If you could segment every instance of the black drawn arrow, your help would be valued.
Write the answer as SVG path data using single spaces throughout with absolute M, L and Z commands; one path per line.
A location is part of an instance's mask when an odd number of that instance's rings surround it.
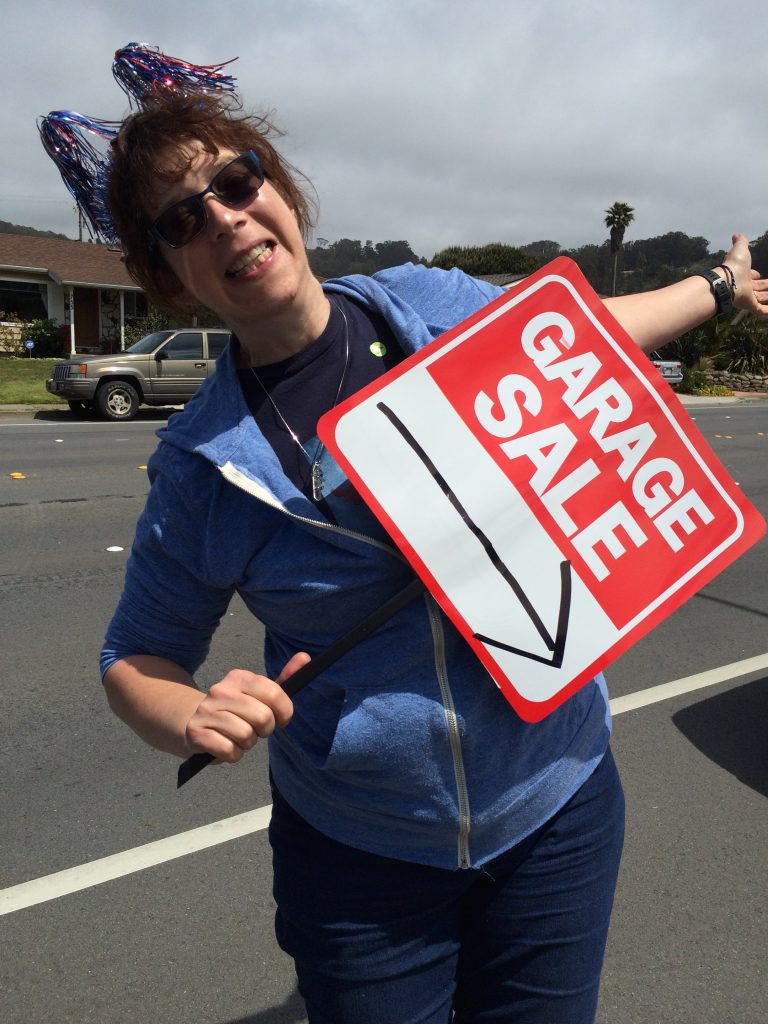
M 394 426 L 421 461 L 438 486 L 472 533 L 478 540 L 492 564 L 512 590 L 544 643 L 551 656 L 546 657 L 514 647 L 474 632 L 473 637 L 479 641 L 543 664 L 558 668 L 562 665 L 565 649 L 570 611 L 572 589 L 570 561 L 565 560 L 560 563 L 561 596 L 555 637 L 551 636 L 522 586 L 497 552 L 490 539 L 472 518 L 436 465 L 408 428 L 391 408 L 383 402 L 378 402 L 377 407 Z

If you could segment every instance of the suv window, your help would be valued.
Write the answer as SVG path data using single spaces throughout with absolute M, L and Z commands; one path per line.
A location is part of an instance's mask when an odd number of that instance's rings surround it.
M 163 351 L 166 358 L 172 360 L 203 359 L 203 339 L 202 332 L 181 332 L 164 347 Z
M 162 341 L 171 335 L 172 331 L 159 331 L 151 334 L 140 339 L 126 349 L 126 351 L 132 354 L 150 354 L 160 345 Z
M 230 337 L 229 333 L 221 332 L 212 332 L 208 331 L 208 353 L 210 359 L 217 359 L 223 352 Z

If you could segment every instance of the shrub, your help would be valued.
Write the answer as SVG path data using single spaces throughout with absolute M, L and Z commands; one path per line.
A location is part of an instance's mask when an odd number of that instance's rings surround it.
M 685 366 L 682 368 L 683 380 L 678 384 L 677 391 L 688 394 L 695 394 L 700 393 L 701 389 L 709 385 L 704 372 L 700 370 L 695 370 Z
M 703 359 L 717 352 L 721 348 L 730 328 L 722 317 L 714 317 L 671 342 L 667 350 L 682 362 L 684 366 L 692 369 Z
M 726 369 L 734 373 L 764 376 L 768 375 L 768 330 L 755 319 L 749 318 L 731 327 L 727 335 L 726 350 L 730 360 Z
M 728 396 L 733 393 L 725 386 L 714 384 L 707 380 L 704 370 L 682 367 L 683 380 L 678 384 L 676 389 L 679 393 L 695 395 L 712 396 Z
M 147 317 L 136 317 L 126 321 L 125 330 L 125 347 L 127 348 L 145 336 L 158 331 L 171 329 L 172 320 L 169 316 L 151 307 Z
M 52 319 L 38 319 L 25 323 L 22 332 L 22 343 L 27 340 L 31 340 L 36 343 L 32 354 L 37 358 L 54 358 L 63 355 L 63 340 L 58 322 Z
M 451 246 L 435 254 L 430 262 L 429 266 L 445 269 L 456 267 L 471 275 L 514 274 L 528 274 L 537 269 L 537 260 L 515 247 L 501 243 L 492 243 L 481 246 Z
M 727 371 L 731 362 L 730 354 L 726 351 L 720 351 L 712 358 L 712 369 L 719 371 Z
M 172 330 L 181 327 L 221 327 L 221 319 L 214 313 L 204 307 L 190 307 L 188 316 L 180 318 L 178 315 L 172 316 L 150 306 L 147 316 L 126 319 L 125 334 L 125 344 L 126 348 L 142 338 L 157 331 Z

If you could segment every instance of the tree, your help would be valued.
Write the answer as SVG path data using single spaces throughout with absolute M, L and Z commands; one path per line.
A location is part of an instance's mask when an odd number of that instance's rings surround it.
M 749 244 L 752 252 L 752 265 L 761 272 L 761 277 L 768 273 L 768 230 Z
M 31 227 L 0 220 L 0 233 L 21 235 L 28 236 L 37 236 L 53 238 L 65 240 L 70 240 L 67 235 L 46 230 L 41 230 Z
M 552 240 L 540 240 L 534 242 L 528 243 L 519 247 L 521 251 L 536 260 L 539 266 L 543 266 L 560 255 L 562 251 L 559 243 Z
M 605 211 L 605 224 L 610 230 L 610 245 L 613 258 L 613 275 L 612 294 L 616 295 L 616 280 L 618 256 L 623 244 L 624 233 L 629 225 L 634 219 L 634 209 L 626 203 L 617 201 Z
M 609 263 L 610 259 L 609 245 L 607 241 L 600 245 L 588 244 L 572 249 L 564 250 L 563 254 L 573 259 L 594 289 L 601 295 L 605 295 L 610 277 Z
M 623 263 L 625 270 L 642 270 L 649 266 L 654 267 L 664 265 L 685 270 L 694 265 L 708 260 L 709 243 L 707 239 L 701 236 L 691 237 L 680 231 L 673 231 L 660 236 L 627 242 L 623 248 Z
M 482 246 L 467 247 L 459 246 L 451 246 L 435 254 L 430 262 L 430 266 L 445 269 L 458 268 L 471 275 L 512 274 L 528 274 L 539 268 L 536 259 L 523 252 L 518 248 L 501 243 L 492 243 Z
M 364 244 L 359 240 L 343 238 L 332 243 L 325 239 L 318 239 L 317 248 L 306 250 L 312 271 L 321 278 L 331 278 L 354 274 L 371 275 L 381 270 L 408 262 L 423 263 L 424 261 L 413 252 L 408 242 L 403 240 L 394 241 L 390 240 L 377 243 L 367 240 Z
M 376 244 L 374 248 L 375 252 L 376 269 L 380 270 L 401 265 L 407 263 L 420 263 L 425 262 L 413 252 L 408 242 L 404 240 L 389 240 Z

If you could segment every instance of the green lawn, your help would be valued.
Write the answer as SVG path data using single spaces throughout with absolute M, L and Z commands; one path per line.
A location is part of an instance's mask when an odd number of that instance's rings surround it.
M 52 376 L 52 368 L 60 359 L 40 359 L 21 357 L 17 358 L 3 357 L 0 361 L 0 405 L 19 404 L 61 404 L 62 399 L 50 394 L 45 388 L 45 380 Z

